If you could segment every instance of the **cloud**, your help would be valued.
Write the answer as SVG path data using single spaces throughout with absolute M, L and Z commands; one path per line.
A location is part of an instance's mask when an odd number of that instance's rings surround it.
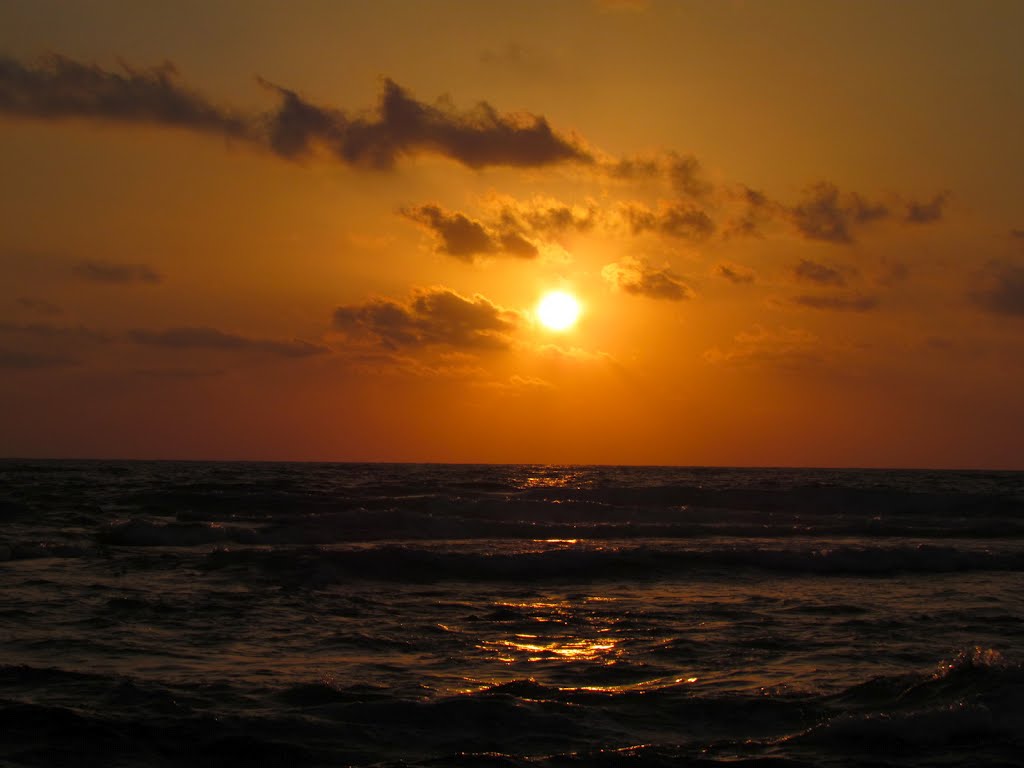
M 112 337 L 106 333 L 90 329 L 84 326 L 58 326 L 45 323 L 14 324 L 10 323 L 0 323 L 0 333 L 13 334 L 37 338 L 57 340 L 66 339 L 77 342 L 90 341 L 102 343 L 111 341 Z
M 401 302 L 386 298 L 378 298 L 361 305 L 342 306 L 336 309 L 333 316 L 334 327 L 348 334 L 370 336 L 389 349 L 441 346 L 469 349 L 504 349 L 510 345 L 509 335 L 520 321 L 517 313 L 501 308 L 480 295 L 466 298 L 447 288 L 437 287 L 414 292 L 409 301 Z
M 779 204 L 771 200 L 762 192 L 740 184 L 738 188 L 727 195 L 734 201 L 738 201 L 743 209 L 742 214 L 733 218 L 728 224 L 724 233 L 727 237 L 737 236 L 744 237 L 762 237 L 762 226 L 777 216 L 782 208 Z
M 755 281 L 756 276 L 753 270 L 744 266 L 729 262 L 723 262 L 715 265 L 712 270 L 712 274 L 725 279 L 735 284 L 750 284 Z
M 846 281 L 841 272 L 834 268 L 806 259 L 800 261 L 793 269 L 794 276 L 799 280 L 824 285 L 844 286 Z
M 626 203 L 620 208 L 634 235 L 652 231 L 672 237 L 696 242 L 705 240 L 715 232 L 715 224 L 705 211 L 686 203 L 663 204 L 656 212 L 638 203 Z
M 809 239 L 841 244 L 852 243 L 854 239 L 852 233 L 854 227 L 887 217 L 891 214 L 885 205 L 870 203 L 858 194 L 852 193 L 842 196 L 836 186 L 827 182 L 819 182 L 808 189 L 800 203 L 788 209 L 788 217 L 802 235 Z
M 1015 228 L 1010 230 L 1010 236 L 1015 239 L 1024 240 L 1024 229 L 1019 229 Z
M 329 351 L 327 347 L 300 340 L 284 341 L 253 338 L 225 332 L 214 328 L 197 326 L 199 327 L 177 327 L 161 330 L 136 329 L 128 331 L 126 339 L 137 344 L 154 347 L 175 349 L 250 350 L 287 358 L 300 358 L 323 354 Z
M 23 308 L 39 314 L 51 316 L 63 314 L 63 310 L 60 307 L 45 300 L 33 297 L 19 297 L 16 302 Z
M 79 262 L 74 267 L 74 272 L 79 278 L 95 282 L 124 284 L 131 283 L 138 283 L 155 284 L 160 283 L 162 279 L 161 275 L 147 265 L 91 261 Z
M 925 203 L 913 201 L 908 201 L 906 210 L 905 221 L 911 223 L 928 223 L 940 220 L 943 216 L 943 209 L 948 199 L 948 192 L 943 192 L 934 196 L 930 201 Z
M 679 155 L 672 153 L 668 162 L 667 175 L 674 189 L 682 195 L 698 200 L 706 198 L 713 190 L 713 186 L 703 178 L 702 166 L 694 155 Z
M 588 232 L 598 223 L 599 215 L 596 203 L 590 200 L 581 205 L 571 205 L 549 198 L 537 198 L 528 202 L 503 201 L 498 209 L 497 216 L 501 226 L 507 229 L 518 230 L 546 238 L 553 238 L 570 231 Z
M 400 209 L 400 214 L 420 224 L 437 237 L 437 251 L 471 263 L 476 256 L 504 253 L 523 258 L 535 258 L 538 254 L 537 248 L 519 233 L 509 228 L 495 230 L 459 212 L 448 212 L 433 203 L 413 208 Z
M 80 362 L 76 359 L 62 355 L 56 355 L 40 354 L 0 348 L 0 369 L 11 370 L 29 370 L 80 366 Z
M 878 297 L 859 295 L 801 295 L 790 298 L 789 303 L 794 305 L 812 309 L 821 310 L 864 312 L 876 309 L 879 305 Z
M 400 156 L 428 152 L 441 154 L 472 168 L 500 165 L 523 167 L 539 167 L 567 161 L 591 162 L 591 156 L 578 142 L 556 134 L 543 116 L 528 114 L 501 114 L 486 102 L 481 102 L 471 111 L 459 112 L 446 101 L 431 105 L 418 101 L 392 80 L 386 78 L 377 113 L 370 117 L 352 117 L 340 110 L 313 105 L 291 90 L 263 81 L 264 85 L 278 93 L 282 101 L 280 108 L 266 119 L 271 147 L 280 155 L 291 158 L 307 155 L 318 143 L 349 165 L 380 169 L 390 169 Z
M 784 328 L 776 330 L 766 329 L 758 325 L 749 330 L 736 334 L 732 346 L 723 349 L 716 347 L 706 351 L 704 357 L 709 363 L 723 365 L 779 368 L 797 370 L 820 364 L 825 361 L 825 351 L 819 338 L 805 330 Z
M 114 121 L 157 124 L 248 139 L 252 137 L 250 121 L 212 104 L 199 94 L 189 91 L 178 82 L 175 67 L 169 63 L 146 69 L 134 69 L 122 63 L 122 72 L 111 72 L 94 65 L 84 64 L 60 55 L 51 55 L 41 59 L 36 67 L 26 66 L 8 57 L 0 57 L 0 114 L 43 119 L 91 118 Z
M 485 101 L 470 110 L 460 111 L 444 100 L 432 105 L 419 101 L 390 79 L 386 79 L 376 114 L 351 115 L 340 109 L 312 104 L 290 89 L 258 80 L 281 99 L 278 108 L 263 114 L 241 114 L 216 105 L 181 84 L 172 63 L 141 70 L 122 63 L 122 71 L 112 71 L 54 54 L 28 66 L 8 57 L 0 57 L 0 114 L 46 120 L 77 118 L 168 126 L 238 138 L 293 160 L 307 155 L 320 145 L 345 164 L 376 169 L 390 169 L 399 157 L 433 151 L 474 169 L 495 165 L 535 167 L 570 161 L 590 163 L 593 159 L 577 140 L 558 135 L 543 116 L 528 114 L 502 114 Z
M 602 275 L 611 285 L 630 294 L 665 300 L 678 301 L 693 298 L 693 291 L 682 279 L 667 267 L 658 269 L 639 259 L 628 259 L 607 265 L 602 269 Z
M 554 390 L 555 386 L 551 383 L 538 377 L 515 374 L 504 380 L 481 381 L 480 386 L 504 395 L 517 396 L 533 393 Z
M 995 263 L 989 265 L 982 277 L 981 286 L 970 294 L 970 297 L 977 306 L 986 311 L 994 314 L 1024 317 L 1024 266 Z

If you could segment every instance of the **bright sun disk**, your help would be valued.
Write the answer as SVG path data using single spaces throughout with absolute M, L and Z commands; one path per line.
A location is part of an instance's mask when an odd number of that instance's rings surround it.
M 571 295 L 561 291 L 552 291 L 542 297 L 536 308 L 536 314 L 541 324 L 551 330 L 559 331 L 567 329 L 576 323 L 581 311 L 580 303 Z

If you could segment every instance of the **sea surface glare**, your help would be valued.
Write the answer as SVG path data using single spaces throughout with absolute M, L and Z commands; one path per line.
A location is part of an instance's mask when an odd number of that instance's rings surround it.
M 1024 473 L 591 467 L 32 461 L 0 461 L 0 766 L 507 766 L 1022 766 L 1024 758 Z

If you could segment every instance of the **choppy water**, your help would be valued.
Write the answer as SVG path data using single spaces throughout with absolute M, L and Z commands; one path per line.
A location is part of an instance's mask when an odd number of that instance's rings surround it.
M 944 765 L 1021 766 L 1024 759 L 1024 473 L 987 473 L 576 467 L 6 461 L 0 468 L 0 761 L 13 766 L 331 765 L 419 766 Z

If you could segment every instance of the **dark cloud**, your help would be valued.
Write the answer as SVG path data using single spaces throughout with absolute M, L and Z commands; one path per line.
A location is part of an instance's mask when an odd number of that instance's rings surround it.
M 790 298 L 791 304 L 807 308 L 821 310 L 864 312 L 876 309 L 879 304 L 877 297 L 858 295 L 801 295 Z
M 912 223 L 929 223 L 942 219 L 944 211 L 943 210 L 948 198 L 948 192 L 943 192 L 936 195 L 929 201 L 925 203 L 913 201 L 908 202 L 906 212 L 905 221 Z
M 351 335 L 369 335 L 389 349 L 441 346 L 470 349 L 506 349 L 510 343 L 509 335 L 517 325 L 519 315 L 494 304 L 479 294 L 470 299 L 463 297 L 449 289 L 439 287 L 417 292 L 405 303 L 382 297 L 361 305 L 341 306 L 333 314 L 334 327 Z
M 697 242 L 705 240 L 715 232 L 715 224 L 705 211 L 685 203 L 678 203 L 663 205 L 656 211 L 635 203 L 623 205 L 623 213 L 635 235 L 650 231 L 654 231 L 672 237 Z
M 528 203 L 504 204 L 499 211 L 499 219 L 503 227 L 529 232 L 538 236 L 555 237 L 569 231 L 586 232 L 594 227 L 598 219 L 598 213 L 596 205 L 589 201 L 583 206 L 573 206 L 550 200 L 538 200 Z
M 1015 229 L 1010 229 L 1010 237 L 1017 239 L 1024 240 L 1024 229 Z
M 210 103 L 203 97 L 186 89 L 179 83 L 173 65 L 167 64 L 147 69 L 136 69 L 122 64 L 122 72 L 111 72 L 94 65 L 84 64 L 59 55 L 51 55 L 42 59 L 36 67 L 26 66 L 8 57 L 0 57 L 0 113 L 42 119 L 89 118 L 117 121 L 158 124 L 242 138 L 252 138 L 251 127 L 248 121 Z
M 739 185 L 738 189 L 731 192 L 730 197 L 737 201 L 742 207 L 742 213 L 732 219 L 725 228 L 724 234 L 728 237 L 762 237 L 762 226 L 777 216 L 782 206 L 768 198 L 764 193 L 744 185 Z
M 788 209 L 788 217 L 802 235 L 810 239 L 842 244 L 854 242 L 852 230 L 857 226 L 890 216 L 887 206 L 870 203 L 855 193 L 842 196 L 836 186 L 827 182 L 820 182 L 807 190 L 801 202 Z
M 349 165 L 381 169 L 391 168 L 399 157 L 426 152 L 440 153 L 474 169 L 496 165 L 534 167 L 567 161 L 592 162 L 590 154 L 575 140 L 557 134 L 542 115 L 501 113 L 485 101 L 468 111 L 459 111 L 443 100 L 433 105 L 418 101 L 390 79 L 384 80 L 384 89 L 375 115 L 351 115 L 339 109 L 312 104 L 292 90 L 259 80 L 281 99 L 277 109 L 262 115 L 242 115 L 218 106 L 180 84 L 172 64 L 141 70 L 122 64 L 122 71 L 110 71 L 53 54 L 33 66 L 0 56 L 0 114 L 41 119 L 82 118 L 172 126 L 241 139 L 267 148 L 284 158 L 300 158 L 321 146 Z
M 669 158 L 667 166 L 667 175 L 673 187 L 679 194 L 699 200 L 706 198 L 713 190 L 713 186 L 703 177 L 703 173 L 700 163 L 694 155 L 679 155 L 672 153 Z
M 211 327 L 177 327 L 161 330 L 136 329 L 128 331 L 127 338 L 134 343 L 147 346 L 176 349 L 250 350 L 288 358 L 300 358 L 323 354 L 329 351 L 327 347 L 300 340 L 284 341 L 253 338 L 229 333 Z
M 794 276 L 799 280 L 815 283 L 821 285 L 828 285 L 843 286 L 846 282 L 844 276 L 836 269 L 807 259 L 800 261 L 793 269 Z
M 970 294 L 970 298 L 982 309 L 995 314 L 1024 317 L 1024 267 L 1005 264 L 991 264 L 982 277 L 981 286 Z
M 79 360 L 63 355 L 41 354 L 0 348 L 0 369 L 9 370 L 28 370 L 69 367 L 80 365 Z
M 458 212 L 448 212 L 436 205 L 429 204 L 399 211 L 406 217 L 422 225 L 436 236 L 438 244 L 437 251 L 471 263 L 476 256 L 503 253 L 524 258 L 533 258 L 537 256 L 537 248 L 518 232 L 511 228 L 493 229 Z
M 472 168 L 500 165 L 524 167 L 537 167 L 568 161 L 590 162 L 592 158 L 577 142 L 557 135 L 543 116 L 502 114 L 486 102 L 481 102 L 471 111 L 459 112 L 446 102 L 430 105 L 417 100 L 390 79 L 386 79 L 376 116 L 352 117 L 339 110 L 312 105 L 291 90 L 263 82 L 278 93 L 282 100 L 280 108 L 266 119 L 271 145 L 278 154 L 292 159 L 307 154 L 317 145 L 323 145 L 338 158 L 351 165 L 382 169 L 390 168 L 400 156 L 434 151 Z
M 717 276 L 725 279 L 735 284 L 752 284 L 755 280 L 755 274 L 753 270 L 743 266 L 731 263 L 719 263 L 714 266 L 712 273 Z
M 658 159 L 647 157 L 634 157 L 630 158 L 622 158 L 612 161 L 605 161 L 602 165 L 602 169 L 613 178 L 627 180 L 647 179 L 661 176 L 664 172 L 663 165 Z
M 54 340 L 67 339 L 76 342 L 90 341 L 102 343 L 111 341 L 112 337 L 108 334 L 81 326 L 60 326 L 43 323 L 15 324 L 8 323 L 0 323 L 0 333 L 11 334 L 29 337 Z
M 629 259 L 607 265 L 602 270 L 602 275 L 611 285 L 628 293 L 663 300 L 678 301 L 693 298 L 693 291 L 680 277 L 667 267 L 659 269 L 639 259 Z
M 79 277 L 86 280 L 103 283 L 116 283 L 120 284 L 135 283 L 157 284 L 162 281 L 161 275 L 147 265 L 91 261 L 79 262 L 74 267 L 74 273 Z
M 42 299 L 31 297 L 19 297 L 17 300 L 18 304 L 25 309 L 38 313 L 38 314 L 51 316 L 56 315 L 63 314 L 63 310 L 58 306 Z

